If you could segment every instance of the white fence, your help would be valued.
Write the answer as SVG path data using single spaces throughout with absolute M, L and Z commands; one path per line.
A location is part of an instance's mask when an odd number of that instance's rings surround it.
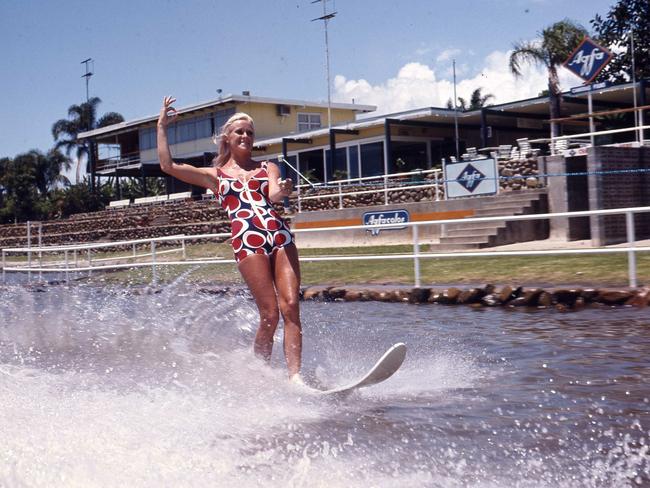
M 631 207 L 618 209 L 525 215 L 454 219 L 401 223 L 399 227 L 412 227 L 413 253 L 403 254 L 328 256 L 306 256 L 299 259 L 306 262 L 408 259 L 413 261 L 416 288 L 421 286 L 420 261 L 428 258 L 551 255 L 621 253 L 627 254 L 628 279 L 630 287 L 637 287 L 636 252 L 650 252 L 650 246 L 636 246 L 634 215 L 650 212 L 650 207 Z M 565 217 L 603 216 L 608 215 L 624 215 L 626 220 L 626 247 L 600 247 L 585 249 L 559 249 L 516 251 L 431 252 L 420 253 L 419 228 L 423 226 L 497 221 L 542 220 Z M 12 248 L 2 248 L 2 275 L 6 283 L 6 272 L 25 272 L 31 280 L 31 274 L 50 272 L 64 272 L 68 281 L 70 273 L 88 272 L 139 267 L 151 267 L 153 276 L 152 281 L 157 282 L 157 268 L 161 266 L 216 264 L 235 263 L 234 258 L 188 259 L 186 252 L 186 241 L 229 238 L 229 233 L 216 234 L 184 235 L 126 241 L 85 244 L 66 246 L 51 246 Z M 319 232 L 331 232 L 335 241 L 336 234 L 348 230 L 390 229 L 396 225 L 386 224 L 369 226 L 358 225 L 324 228 L 296 229 L 294 233 Z M 130 249 L 130 254 L 111 257 L 93 258 L 92 251 L 120 248 Z M 170 253 L 180 253 L 180 260 L 170 261 L 159 261 L 157 256 Z M 157 245 L 163 243 L 178 242 L 178 247 L 170 249 L 157 249 Z M 7 256 L 26 255 L 26 261 L 8 261 Z M 43 262 L 43 254 L 54 253 L 56 260 Z M 138 254 L 137 247 L 147 246 L 151 251 Z

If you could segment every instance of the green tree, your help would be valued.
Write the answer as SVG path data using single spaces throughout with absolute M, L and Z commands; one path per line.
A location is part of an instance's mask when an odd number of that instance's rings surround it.
M 110 185 L 106 184 L 99 185 L 98 191 L 91 191 L 85 178 L 81 183 L 68 186 L 64 189 L 56 189 L 50 193 L 50 217 L 66 217 L 78 213 L 90 212 L 102 210 L 112 197 L 112 189 Z
M 598 75 L 597 81 L 625 82 L 631 80 L 632 64 L 630 33 L 632 33 L 634 42 L 635 76 L 637 80 L 650 78 L 650 2 L 646 0 L 619 0 L 610 10 L 604 19 L 597 14 L 591 22 L 595 36 L 599 42 L 617 53 L 613 58 Z
M 495 97 L 491 94 L 483 94 L 481 86 L 472 92 L 469 103 L 462 97 L 458 97 L 458 107 L 461 111 L 472 110 L 477 110 L 488 105 L 487 101 Z M 447 108 L 453 110 L 454 108 L 452 99 L 448 99 L 447 104 Z
M 36 203 L 39 198 L 36 186 L 36 168 L 32 154 L 26 153 L 18 155 L 13 159 L 4 160 L 2 180 L 3 190 L 6 195 L 3 202 L 4 203 L 0 217 L 4 223 L 11 222 L 24 221 L 34 219 L 35 215 Z
M 64 148 L 68 157 L 74 151 L 79 164 L 83 158 L 87 164 L 86 171 L 91 173 L 90 183 L 92 192 L 94 191 L 95 181 L 95 167 L 97 159 L 97 147 L 89 141 L 81 141 L 77 139 L 77 134 L 125 121 L 121 114 L 114 112 L 109 112 L 97 119 L 97 107 L 101 102 L 100 98 L 92 97 L 88 101 L 78 105 L 69 106 L 67 119 L 61 119 L 55 122 L 52 127 L 52 134 L 56 144 L 55 149 Z M 79 176 L 79 166 L 77 166 L 77 180 Z
M 30 150 L 25 156 L 31 157 L 34 164 L 35 184 L 41 196 L 47 196 L 48 191 L 53 189 L 57 184 L 66 185 L 70 184 L 68 178 L 61 174 L 62 169 L 69 170 L 71 166 L 71 160 L 57 149 L 52 149 L 47 154 L 43 154 L 40 150 Z
M 509 60 L 509 66 L 512 73 L 516 76 L 521 76 L 521 66 L 526 63 L 543 65 L 547 69 L 548 79 L 550 114 L 552 119 L 558 118 L 560 113 L 560 96 L 561 92 L 557 68 L 563 63 L 583 38 L 588 34 L 585 28 L 568 19 L 564 19 L 544 29 L 540 34 L 540 38 L 531 42 L 519 42 L 514 44 Z M 558 136 L 558 126 L 554 121 L 551 125 L 551 133 L 553 137 Z

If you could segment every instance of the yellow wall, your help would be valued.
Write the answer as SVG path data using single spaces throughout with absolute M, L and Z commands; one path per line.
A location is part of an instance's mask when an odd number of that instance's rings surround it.
M 290 115 L 282 116 L 277 115 L 277 108 L 275 104 L 263 104 L 253 102 L 249 103 L 238 103 L 235 109 L 239 112 L 244 112 L 250 115 L 255 121 L 256 138 L 259 139 L 298 133 L 298 113 L 321 114 L 321 127 L 328 127 L 328 122 L 327 117 L 328 113 L 327 108 L 317 107 L 290 105 Z M 346 122 L 354 121 L 355 115 L 353 111 L 341 109 L 332 109 L 332 124 L 338 124 Z

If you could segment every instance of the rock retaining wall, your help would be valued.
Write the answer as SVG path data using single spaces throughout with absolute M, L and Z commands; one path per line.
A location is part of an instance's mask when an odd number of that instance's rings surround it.
M 552 289 L 516 287 L 507 285 L 499 288 L 489 284 L 482 287 L 463 288 L 451 287 L 446 289 L 397 287 L 347 286 L 314 286 L 303 289 L 301 297 L 305 300 L 338 301 L 367 301 L 404 302 L 418 304 L 466 305 L 476 308 L 502 306 L 512 308 L 521 307 L 554 308 L 560 311 L 575 310 L 591 305 L 610 306 L 629 306 L 646 307 L 650 301 L 650 288 L 630 289 L 562 288 Z

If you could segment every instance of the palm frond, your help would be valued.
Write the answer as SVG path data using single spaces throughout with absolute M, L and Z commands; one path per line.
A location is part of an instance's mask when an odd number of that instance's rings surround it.
M 509 58 L 509 67 L 512 73 L 516 76 L 521 76 L 522 72 L 522 64 L 542 64 L 548 67 L 548 62 L 545 51 L 540 47 L 538 43 L 532 42 L 520 42 L 515 44 Z

